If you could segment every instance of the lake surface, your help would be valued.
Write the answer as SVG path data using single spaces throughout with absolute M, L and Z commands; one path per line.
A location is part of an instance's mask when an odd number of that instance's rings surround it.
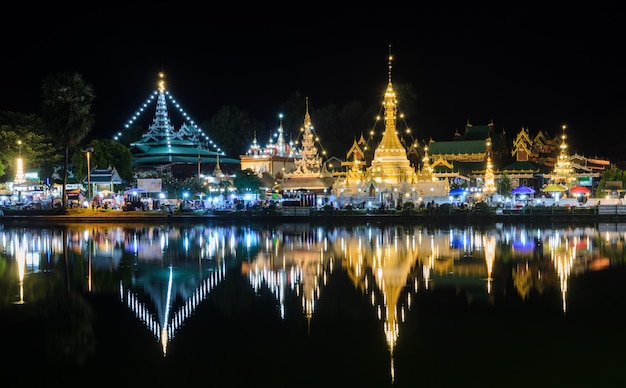
M 304 223 L 204 223 L 198 224 L 73 224 L 50 226 L 3 226 L 0 230 L 0 326 L 4 359 L 0 364 L 0 384 L 4 387 L 34 384 L 176 386 L 343 387 L 438 387 L 458 385 L 488 387 L 626 386 L 626 223 L 575 225 L 497 224 L 489 225 L 354 224 L 320 225 Z

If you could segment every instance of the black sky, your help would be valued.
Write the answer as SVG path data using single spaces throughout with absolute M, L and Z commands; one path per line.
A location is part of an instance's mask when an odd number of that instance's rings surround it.
M 101 21 L 74 22 L 67 19 L 40 22 L 35 33 L 23 34 L 2 26 L 2 45 L 0 110 L 40 113 L 42 80 L 46 75 L 63 71 L 79 71 L 94 88 L 95 136 L 107 137 L 118 131 L 156 87 L 158 73 L 164 70 L 168 89 L 197 123 L 207 120 L 223 105 L 236 106 L 258 119 L 275 126 L 279 107 L 297 90 L 319 108 L 331 103 L 341 105 L 356 99 L 364 104 L 380 103 L 387 83 L 388 44 L 393 48 L 393 84 L 411 84 L 418 95 L 415 121 L 409 124 L 419 139 L 451 140 L 455 130 L 462 130 L 466 122 L 482 126 L 493 120 L 496 129 L 514 133 L 524 126 L 533 134 L 541 130 L 555 136 L 565 123 L 571 151 L 590 156 L 605 156 L 616 162 L 626 160 L 623 124 L 626 111 L 623 13 L 607 10 L 601 13 L 581 10 L 570 16 L 523 14 L 493 16 L 478 12 L 463 14 L 400 13 L 392 18 L 374 14 L 308 18 L 304 21 L 293 15 L 287 22 L 273 16 L 250 23 L 214 14 L 204 22 L 186 21 L 163 9 L 156 15 Z

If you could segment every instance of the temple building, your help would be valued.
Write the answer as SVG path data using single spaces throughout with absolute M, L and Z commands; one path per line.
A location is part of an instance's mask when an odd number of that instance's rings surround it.
M 529 186 L 538 193 L 548 184 L 562 185 L 564 189 L 579 185 L 588 187 L 592 192 L 600 177 L 602 171 L 610 166 L 610 161 L 599 158 L 588 158 L 578 154 L 570 155 L 565 134 L 565 125 L 560 136 L 551 137 L 541 130 L 532 138 L 527 128 L 522 127 L 513 140 L 511 149 L 504 131 L 496 133 L 493 122 L 486 125 L 471 125 L 468 120 L 464 133 L 456 132 L 452 141 L 437 141 L 431 140 L 427 149 L 432 159 L 431 166 L 436 177 L 449 179 L 451 186 L 463 187 L 480 194 L 475 197 L 480 200 L 488 198 L 497 192 L 497 182 L 505 177 L 510 180 L 512 187 Z
M 470 188 L 474 187 L 489 195 L 495 191 L 496 170 L 508 153 L 505 131 L 496 134 L 493 121 L 486 125 L 473 125 L 468 121 L 465 126 L 463 133 L 455 132 L 453 140 L 449 141 L 435 141 L 431 139 L 428 146 L 428 153 L 432 159 L 431 166 L 436 177 L 448 179 L 452 185 Z
M 177 131 L 170 121 L 166 96 L 170 95 L 165 88 L 164 74 L 160 72 L 156 99 L 156 112 L 152 123 L 140 139 L 131 143 L 130 148 L 133 158 L 133 167 L 139 177 L 160 177 L 164 175 L 170 175 L 175 178 L 181 179 L 204 174 L 211 174 L 217 167 L 221 171 L 232 172 L 239 167 L 239 160 L 227 157 L 216 151 L 209 150 L 210 144 L 207 137 L 200 128 L 192 124 L 183 123 Z
M 264 188 L 269 191 L 280 191 L 286 172 L 291 171 L 295 169 L 294 159 L 296 150 L 291 144 L 287 142 L 284 136 L 284 132 L 282 116 L 280 116 L 277 138 L 275 143 L 270 135 L 267 145 L 263 146 L 258 142 L 255 132 L 252 144 L 245 154 L 240 156 L 240 169 L 245 170 L 249 169 L 255 172 L 261 180 Z
M 308 109 L 308 97 L 306 101 L 304 124 L 300 131 L 301 137 L 298 142 L 300 146 L 295 154 L 293 170 L 286 172 L 280 186 L 287 196 L 295 196 L 300 198 L 304 205 L 322 205 L 317 200 L 330 193 L 330 190 L 335 179 L 332 173 L 328 171 L 322 157 L 319 152 L 313 129 L 312 121 Z
M 356 141 L 348 152 L 345 164 L 346 173 L 338 177 L 333 185 L 333 195 L 338 205 L 367 203 L 371 206 L 380 206 L 388 208 L 396 208 L 404 203 L 411 202 L 415 204 L 425 201 L 429 201 L 436 197 L 446 197 L 450 188 L 447 179 L 438 179 L 433 173 L 425 157 L 426 162 L 419 170 L 410 163 L 406 149 L 401 142 L 397 133 L 396 124 L 398 104 L 391 77 L 391 67 L 392 55 L 389 59 L 388 83 L 383 102 L 385 128 L 380 143 L 376 146 L 371 163 L 367 163 L 365 152 Z

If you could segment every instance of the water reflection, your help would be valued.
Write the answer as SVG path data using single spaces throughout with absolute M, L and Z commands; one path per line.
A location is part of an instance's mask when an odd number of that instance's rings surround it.
M 345 276 L 357 292 L 367 299 L 384 335 L 389 357 L 387 367 L 389 380 L 394 383 L 396 374 L 396 348 L 404 333 L 415 329 L 403 325 L 416 297 L 449 288 L 471 305 L 494 307 L 520 303 L 557 291 L 560 304 L 547 307 L 564 316 L 568 313 L 568 288 L 572 276 L 623 265 L 625 226 L 621 224 L 562 227 L 499 224 L 488 227 L 467 225 L 442 228 L 422 225 L 328 225 L 286 224 L 271 225 L 73 225 L 53 227 L 4 227 L 0 233 L 3 266 L 2 279 L 3 303 L 0 314 L 15 313 L 7 305 L 47 304 L 61 286 L 67 295 L 118 293 L 118 302 L 127 308 L 159 344 L 163 358 L 168 356 L 168 347 L 180 332 L 186 330 L 186 322 L 220 284 L 230 277 L 244 276 L 256 295 L 271 294 L 277 307 L 276 314 L 283 321 L 287 315 L 301 315 L 307 322 L 307 336 L 313 336 L 315 315 L 330 280 L 335 276 Z M 86 344 L 91 329 L 84 323 L 82 338 L 76 339 L 76 328 L 63 334 L 61 343 L 76 342 L 72 351 L 81 354 L 74 361 L 86 361 L 95 350 Z M 289 311 L 291 296 L 298 299 L 299 311 Z M 85 316 L 90 309 L 86 307 L 82 311 Z

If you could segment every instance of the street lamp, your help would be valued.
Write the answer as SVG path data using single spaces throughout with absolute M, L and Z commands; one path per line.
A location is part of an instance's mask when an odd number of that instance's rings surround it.
M 24 183 L 25 179 L 24 171 L 23 166 L 23 161 L 21 153 L 21 148 L 22 142 L 23 141 L 19 140 L 17 141 L 18 147 L 18 157 L 17 159 L 15 183 L 19 184 Z
M 91 191 L 90 170 L 90 154 L 94 151 L 94 147 L 88 147 L 81 151 L 86 154 L 87 167 L 88 187 L 87 198 L 89 203 L 91 203 Z

